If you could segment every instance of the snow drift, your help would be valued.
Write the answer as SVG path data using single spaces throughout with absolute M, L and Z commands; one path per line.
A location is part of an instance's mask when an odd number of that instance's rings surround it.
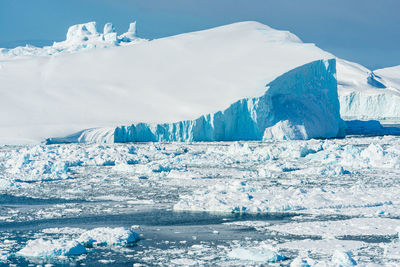
M 286 140 L 291 139 L 302 139 L 335 137 L 342 136 L 344 132 L 344 126 L 339 113 L 339 103 L 337 93 L 335 59 L 325 61 L 319 60 L 299 67 L 284 74 L 268 84 L 265 94 L 256 98 L 245 98 L 234 103 L 226 110 L 202 116 L 194 120 L 181 121 L 176 123 L 153 124 L 140 123 L 135 125 L 117 127 L 114 132 L 114 142 L 199 141 L 265 140 L 270 139 Z M 110 139 L 99 140 L 96 135 L 90 134 L 94 130 L 90 128 L 89 135 L 86 131 L 64 138 L 49 138 L 46 143 L 81 142 L 106 142 Z M 95 139 L 87 138 L 94 135 Z M 97 133 L 102 131 L 98 128 Z

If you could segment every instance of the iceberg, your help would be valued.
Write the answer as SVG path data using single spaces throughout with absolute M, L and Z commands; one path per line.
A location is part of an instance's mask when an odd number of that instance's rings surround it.
M 40 239 L 29 240 L 25 247 L 18 251 L 17 254 L 18 255 L 26 257 L 45 258 L 64 256 L 80 255 L 86 253 L 87 251 L 84 246 L 80 243 L 74 240 L 57 239 L 51 240 L 46 240 L 42 238 L 38 238 Z
M 394 67 L 372 71 L 358 64 L 342 60 L 338 60 L 337 68 L 338 76 L 338 88 L 341 113 L 342 118 L 346 120 L 376 120 L 385 123 L 392 123 L 396 124 L 400 122 L 400 110 L 398 106 L 400 102 L 400 67 Z
M 344 124 L 340 117 L 335 74 L 336 74 L 335 59 L 316 61 L 297 68 L 282 75 L 267 85 L 265 94 L 260 97 L 243 99 L 234 103 L 226 110 L 202 116 L 194 120 L 181 121 L 176 123 L 169 123 L 152 125 L 145 123 L 134 124 L 130 126 L 117 127 L 114 132 L 114 142 L 155 142 L 160 141 L 164 142 L 179 141 L 224 141 L 247 140 L 268 140 L 273 139 L 282 140 L 341 137 L 344 133 Z M 98 137 L 93 140 L 87 137 L 93 136 L 85 131 L 75 135 L 75 142 L 99 142 Z M 66 138 L 51 138 L 46 140 L 48 144 L 66 142 Z M 69 138 L 68 142 L 73 142 L 74 138 Z M 104 134 L 109 138 L 105 141 L 110 139 L 109 134 Z
M 102 246 L 125 245 L 129 245 L 133 243 L 138 241 L 140 238 L 138 234 L 130 229 L 125 228 L 121 227 L 114 228 L 104 227 L 95 228 L 87 231 L 82 234 L 77 240 L 86 246 L 84 247 Z
M 98 32 L 95 21 L 69 27 L 65 41 L 41 48 L 30 46 L 11 49 L 0 49 L 0 90 L 0 144 L 39 143 L 48 137 L 63 136 L 86 129 L 110 127 L 115 129 L 119 125 L 134 125 L 140 128 L 139 121 L 149 125 L 173 124 L 170 122 L 183 122 L 225 110 L 234 102 L 239 109 L 240 100 L 257 98 L 265 93 L 265 85 L 291 70 L 314 61 L 331 59 L 336 57 L 311 43 L 304 43 L 295 35 L 289 32 L 277 30 L 257 22 L 247 21 L 196 32 L 187 33 L 148 41 L 136 36 L 136 23 L 131 23 L 127 33 L 117 34 L 111 22 L 106 24 L 102 32 Z M 372 120 L 400 122 L 400 112 L 397 106 L 399 99 L 399 70 L 392 68 L 372 71 L 358 64 L 336 58 L 338 89 L 341 117 L 346 120 Z M 266 139 L 279 136 L 283 139 L 306 135 L 303 128 L 293 121 L 284 120 L 264 134 Z M 99 142 L 106 140 L 98 130 L 91 130 L 91 134 L 96 135 Z M 254 139 L 255 132 L 250 136 L 245 139 Z

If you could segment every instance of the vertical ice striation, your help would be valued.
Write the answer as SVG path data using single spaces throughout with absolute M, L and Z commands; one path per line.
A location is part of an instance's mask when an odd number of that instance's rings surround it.
M 339 113 L 339 103 L 337 89 L 335 59 L 315 61 L 292 70 L 284 74 L 268 84 L 266 93 L 262 97 L 242 99 L 236 102 L 225 110 L 212 114 L 205 115 L 193 120 L 153 125 L 142 123 L 125 126 L 117 127 L 114 134 L 114 142 L 183 141 L 232 141 L 236 140 L 293 139 L 328 138 L 342 136 L 344 132 L 344 126 Z
M 154 124 L 141 123 L 117 127 L 114 132 L 114 142 L 131 142 L 216 141 L 256 140 L 275 139 L 284 140 L 295 139 L 330 138 L 344 135 L 344 124 L 340 117 L 336 77 L 336 62 L 334 58 L 329 60 L 318 60 L 296 68 L 282 75 L 267 85 L 265 94 L 260 97 L 240 99 L 225 110 L 210 114 L 204 115 L 194 120 L 187 120 L 174 123 Z M 55 138 L 47 139 L 47 143 L 76 142 L 105 142 L 110 141 L 110 134 L 102 134 L 102 128 L 95 130 L 96 134 L 91 134 L 94 130 L 90 129 L 65 138 Z M 108 140 L 102 140 L 101 136 L 107 136 Z

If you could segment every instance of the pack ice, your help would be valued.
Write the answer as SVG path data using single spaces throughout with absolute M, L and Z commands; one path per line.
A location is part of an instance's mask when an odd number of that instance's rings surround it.
M 265 94 L 265 85 L 293 69 L 317 60 L 332 59 L 333 55 L 320 49 L 313 44 L 304 43 L 296 36 L 286 31 L 279 31 L 257 22 L 242 22 L 206 30 L 148 41 L 135 37 L 136 25 L 131 23 L 128 33 L 117 35 L 112 24 L 106 24 L 102 33 L 98 33 L 95 23 L 80 24 L 70 27 L 65 41 L 41 48 L 25 47 L 0 50 L 0 90 L 2 97 L 0 101 L 0 143 L 25 143 L 43 141 L 46 137 L 63 136 L 85 129 L 97 127 L 104 128 L 84 132 L 79 141 L 104 141 L 113 139 L 112 133 L 116 126 L 143 123 L 158 124 L 192 120 L 207 114 L 212 114 L 225 110 L 243 98 L 255 99 Z M 372 119 L 400 121 L 400 111 L 396 108 L 399 96 L 398 72 L 382 70 L 373 72 L 357 64 L 337 59 L 337 77 L 341 116 L 347 119 Z M 292 124 L 282 121 L 278 128 L 291 128 Z M 295 133 L 300 129 L 295 125 Z M 272 136 L 278 136 L 273 130 Z

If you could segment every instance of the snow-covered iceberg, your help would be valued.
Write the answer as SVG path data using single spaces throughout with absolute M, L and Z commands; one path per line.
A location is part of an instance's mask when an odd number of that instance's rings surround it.
M 147 41 L 129 42 L 130 45 L 110 46 L 106 49 L 97 49 L 93 46 L 89 52 L 75 53 L 61 53 L 56 55 L 43 51 L 44 56 L 16 57 L 6 57 L 0 60 L 0 115 L 0 143 L 17 143 L 40 142 L 47 137 L 62 136 L 85 129 L 97 127 L 113 127 L 140 122 L 159 123 L 189 120 L 211 113 L 226 109 L 231 104 L 241 99 L 261 96 L 265 91 L 265 85 L 290 70 L 316 60 L 333 58 L 333 56 L 312 44 L 305 44 L 296 36 L 286 31 L 279 31 L 257 22 L 242 22 L 206 30 Z M 95 34 L 92 26 L 75 26 L 65 44 L 72 47 L 76 44 L 89 43 L 111 33 L 112 27 L 107 26 L 105 33 Z M 88 40 L 83 42 L 81 36 L 86 36 Z
M 400 123 L 400 110 L 398 107 L 400 103 L 400 67 L 389 68 L 372 71 L 358 64 L 342 60 L 338 60 L 337 68 L 338 76 L 338 88 L 341 112 L 342 118 L 346 120 L 377 120 L 386 123 Z
M 57 239 L 51 240 L 46 240 L 39 238 L 40 239 L 29 240 L 24 248 L 17 252 L 17 255 L 27 257 L 44 258 L 48 258 L 60 256 L 66 256 L 79 255 L 87 252 L 84 246 L 80 243 L 74 240 Z
M 277 78 L 266 86 L 266 92 L 260 97 L 243 99 L 234 103 L 226 110 L 202 116 L 194 120 L 190 120 L 173 123 L 157 124 L 153 125 L 145 123 L 134 124 L 130 126 L 117 127 L 114 132 L 114 142 L 201 141 L 265 140 L 272 139 L 286 140 L 293 139 L 328 138 L 342 136 L 344 132 L 344 124 L 340 117 L 337 90 L 335 59 L 321 60 L 310 63 L 290 71 Z M 89 134 L 84 131 L 79 134 L 73 135 L 66 138 L 49 138 L 46 143 L 79 142 L 97 142 L 102 140 L 88 138 Z M 98 128 L 96 132 L 102 132 Z M 89 132 L 95 131 L 91 128 Z
M 141 122 L 156 124 L 190 120 L 223 110 L 241 99 L 259 97 L 265 92 L 264 86 L 288 71 L 316 60 L 335 58 L 331 54 L 309 43 L 304 43 L 292 33 L 273 29 L 260 23 L 250 21 L 148 41 L 137 37 L 135 23 L 131 24 L 127 33 L 117 35 L 112 24 L 106 24 L 102 33 L 97 32 L 95 23 L 88 23 L 71 26 L 68 31 L 66 40 L 43 48 L 31 47 L 20 47 L 13 49 L 0 49 L 0 143 L 36 143 L 53 136 L 63 136 L 86 129 L 98 127 L 112 127 Z M 337 77 L 341 116 L 345 119 L 371 119 L 400 122 L 400 112 L 397 106 L 399 99 L 399 73 L 395 69 L 371 71 L 355 63 L 337 59 Z M 90 139 L 104 140 L 103 132 L 92 130 Z M 284 122 L 280 127 L 287 127 Z
M 133 243 L 138 241 L 140 238 L 138 234 L 130 229 L 125 228 L 121 227 L 114 228 L 104 227 L 96 228 L 87 231 L 83 233 L 77 240 L 87 247 L 102 246 L 125 245 L 129 245 Z

